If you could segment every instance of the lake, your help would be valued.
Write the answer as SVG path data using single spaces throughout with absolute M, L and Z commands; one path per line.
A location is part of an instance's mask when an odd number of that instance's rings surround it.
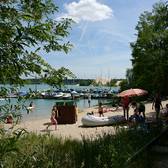
M 35 104 L 35 109 L 31 112 L 28 115 L 26 110 L 22 110 L 23 120 L 39 119 L 47 117 L 47 118 L 49 117 L 53 106 L 56 102 L 60 102 L 62 100 L 50 99 L 32 99 L 34 100 L 27 100 L 25 103 L 26 106 L 29 106 L 30 102 L 33 101 L 34 106 Z M 97 87 L 89 86 L 87 87 L 81 86 L 67 85 L 69 86 L 65 86 L 65 88 L 77 90 L 88 89 L 107 89 L 116 91 L 120 88 L 116 87 Z M 51 87 L 45 84 L 41 84 L 39 85 L 26 85 L 20 89 L 22 90 L 20 91 L 28 91 L 30 87 L 31 90 L 37 90 L 41 91 L 44 90 L 51 89 Z M 87 99 L 77 99 L 76 102 L 77 106 L 81 111 L 85 108 L 87 108 L 89 107 Z M 92 99 L 91 102 L 91 106 L 95 106 L 98 105 L 98 101 L 105 103 L 112 101 L 108 99 Z M 16 99 L 12 98 L 10 102 L 15 103 L 16 101 Z M 2 104 L 6 101 L 0 101 L 0 104 Z M 64 99 L 63 101 L 65 101 Z

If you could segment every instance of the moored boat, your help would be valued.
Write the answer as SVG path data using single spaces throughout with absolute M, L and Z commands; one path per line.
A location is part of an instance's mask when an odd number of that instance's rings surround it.
M 125 121 L 125 117 L 121 115 L 119 115 L 108 117 L 100 117 L 92 115 L 87 115 L 83 117 L 81 121 L 84 127 L 85 126 L 102 126 L 115 124 L 120 123 Z
M 72 99 L 72 97 L 70 93 L 64 93 L 62 97 L 64 99 Z
M 59 92 L 54 94 L 53 93 L 52 98 L 61 99 L 63 97 L 64 93 L 63 92 Z
M 80 98 L 80 94 L 78 92 L 74 91 L 71 92 L 72 98 Z

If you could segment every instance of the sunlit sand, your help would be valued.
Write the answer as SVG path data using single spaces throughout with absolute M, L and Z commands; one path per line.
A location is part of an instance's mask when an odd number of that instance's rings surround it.
M 54 125 L 50 126 L 47 130 L 47 123 L 51 122 L 50 121 L 50 114 L 47 118 L 35 120 L 21 122 L 20 124 L 15 127 L 18 128 L 23 128 L 27 130 L 29 132 L 34 132 L 40 134 L 49 133 L 52 135 L 59 137 L 77 139 L 81 139 L 83 135 L 84 136 L 87 137 L 87 136 L 91 137 L 95 137 L 95 135 L 109 132 L 113 134 L 114 132 L 115 134 L 115 127 L 113 126 L 92 127 L 82 127 L 81 118 L 87 114 L 87 112 L 92 112 L 92 110 L 97 117 L 98 115 L 98 108 L 96 107 L 93 107 L 85 109 L 82 112 L 78 113 L 78 119 L 77 123 L 73 124 L 68 124 L 58 125 L 57 129 L 56 131 Z M 146 105 L 145 103 L 146 111 L 146 117 L 151 116 L 155 117 L 154 109 L 152 109 L 152 105 L 151 103 L 147 103 Z M 112 112 L 108 112 L 104 113 L 105 116 L 122 115 L 123 115 L 122 107 L 117 110 Z M 168 101 L 168 100 L 162 102 L 164 108 Z M 131 107 L 129 115 L 131 115 L 133 114 L 133 110 Z

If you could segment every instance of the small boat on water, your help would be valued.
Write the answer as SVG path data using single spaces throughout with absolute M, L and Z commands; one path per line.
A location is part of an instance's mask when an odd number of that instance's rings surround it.
M 60 92 L 53 94 L 52 97 L 57 99 L 61 99 L 63 97 L 64 93 L 63 92 Z
M 100 117 L 92 115 L 87 115 L 83 117 L 81 121 L 84 127 L 85 126 L 102 126 L 115 124 L 119 123 L 124 122 L 126 121 L 125 117 L 121 115 L 119 115 L 108 117 Z
M 80 94 L 78 92 L 74 91 L 72 91 L 71 94 L 73 98 L 79 98 L 80 96 Z
M 62 97 L 64 99 L 71 99 L 72 97 L 70 93 L 64 93 Z

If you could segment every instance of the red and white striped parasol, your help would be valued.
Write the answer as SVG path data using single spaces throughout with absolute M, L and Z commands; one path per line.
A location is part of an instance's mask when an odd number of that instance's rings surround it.
M 124 91 L 123 91 L 116 96 L 123 97 L 127 96 L 130 97 L 135 96 L 139 96 L 144 95 L 148 93 L 148 91 L 141 89 L 137 89 L 139 88 L 133 89 L 132 88 Z

